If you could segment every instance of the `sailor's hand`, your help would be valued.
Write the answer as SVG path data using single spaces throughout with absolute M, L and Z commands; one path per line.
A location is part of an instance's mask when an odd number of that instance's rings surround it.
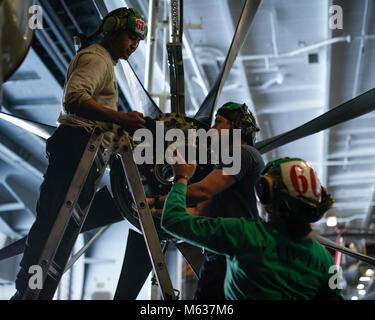
M 159 197 L 151 198 L 147 198 L 147 202 L 150 208 L 161 209 L 162 209 L 165 201 L 166 196 L 157 196 Z
M 123 129 L 132 134 L 136 130 L 142 128 L 146 128 L 145 123 L 146 125 L 146 122 L 142 113 L 136 111 L 132 111 L 125 114 L 121 113 L 119 119 L 118 118 L 118 123 Z
M 189 179 L 194 175 L 197 165 L 196 161 L 190 164 L 186 163 L 185 159 L 182 156 L 178 151 L 176 147 L 173 153 L 174 157 L 177 161 L 173 166 L 174 175 L 177 176 L 185 176 Z
M 162 211 L 164 210 L 160 209 L 151 208 L 151 212 L 152 216 L 156 217 L 161 218 L 162 214 Z
M 151 208 L 155 206 L 156 198 L 147 198 L 147 202 L 150 208 Z

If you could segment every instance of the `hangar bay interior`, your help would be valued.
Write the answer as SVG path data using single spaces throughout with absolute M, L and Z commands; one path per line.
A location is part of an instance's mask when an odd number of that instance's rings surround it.
M 228 101 L 241 101 L 246 103 L 255 115 L 260 127 L 258 141 L 266 140 L 298 127 L 375 88 L 373 52 L 375 55 L 375 4 L 368 0 L 347 1 L 341 0 L 264 0 L 227 76 L 216 102 L 217 107 Z M 45 153 L 46 138 L 52 133 L 42 126 L 42 133 L 37 134 L 24 123 L 16 124 L 14 118 L 6 118 L 6 113 L 54 128 L 61 109 L 64 81 L 68 66 L 75 53 L 73 38 L 77 33 L 91 34 L 98 26 L 105 13 L 120 7 L 136 7 L 149 23 L 149 31 L 154 37 L 141 42 L 129 63 L 158 107 L 164 112 L 171 112 L 170 85 L 166 44 L 169 40 L 170 0 L 39 0 L 35 3 L 42 8 L 43 26 L 35 31 L 30 49 L 18 68 L 2 86 L 2 100 L 0 118 L 0 249 L 26 236 L 35 218 L 39 189 L 48 163 Z M 287 156 L 302 158 L 312 164 L 318 173 L 319 179 L 335 199 L 334 205 L 314 227 L 321 235 L 354 251 L 369 256 L 375 256 L 375 112 L 365 114 L 263 153 L 264 162 Z M 193 117 L 214 85 L 224 63 L 239 21 L 245 0 L 190 0 L 183 2 L 183 53 L 186 116 Z M 69 300 L 113 299 L 119 277 L 129 230 L 135 228 L 127 219 L 108 227 L 63 277 L 54 299 Z M 375 299 L 374 267 L 353 257 L 344 254 L 339 258 L 343 273 L 343 292 L 346 300 Z M 166 260 L 174 288 L 180 292 L 180 299 L 191 299 L 196 283 L 196 275 L 173 244 L 167 250 Z M 115 67 L 119 88 L 119 110 L 123 112 L 134 110 L 143 112 L 141 100 L 127 78 L 129 67 L 127 62 L 122 61 Z M 9 299 L 15 291 L 14 284 L 21 255 L 0 261 L 0 299 Z M 137 299 L 159 299 L 158 290 L 152 283 L 150 273 Z M 88 243 L 98 230 L 92 230 L 79 236 L 74 249 L 75 253 Z M 109 171 L 106 172 L 100 186 L 110 185 Z

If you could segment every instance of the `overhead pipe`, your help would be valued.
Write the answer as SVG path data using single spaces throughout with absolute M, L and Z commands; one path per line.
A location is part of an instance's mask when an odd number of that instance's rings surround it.
M 317 49 L 340 42 L 351 42 L 351 37 L 349 34 L 348 36 L 342 37 L 338 37 L 322 41 L 309 46 L 281 54 L 274 54 L 252 55 L 246 55 L 239 57 L 242 61 L 266 60 L 272 59 L 292 57 L 297 55 Z M 225 58 L 221 58 L 219 59 L 223 59 Z

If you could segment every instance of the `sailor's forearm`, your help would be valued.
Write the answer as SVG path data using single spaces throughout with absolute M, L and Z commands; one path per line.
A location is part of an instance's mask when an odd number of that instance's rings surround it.
M 111 109 L 105 107 L 97 102 L 92 98 L 82 102 L 80 105 L 74 104 L 70 106 L 67 110 L 70 113 L 84 118 L 90 120 L 106 122 L 111 122 L 116 123 L 116 119 L 118 118 L 119 113 Z

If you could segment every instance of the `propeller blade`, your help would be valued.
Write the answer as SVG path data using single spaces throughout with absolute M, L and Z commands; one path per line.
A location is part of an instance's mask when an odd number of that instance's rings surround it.
M 22 238 L 5 247 L 1 249 L 0 250 L 0 261 L 3 260 L 13 257 L 22 253 L 23 253 L 27 237 L 26 236 Z
M 120 212 L 117 208 L 109 191 L 107 187 L 104 187 L 96 193 L 88 215 L 82 228 L 81 233 L 88 231 L 124 220 L 124 219 Z M 26 236 L 1 249 L 0 250 L 0 261 L 6 259 L 13 257 L 19 254 L 23 253 L 27 237 Z
M 321 236 L 315 231 L 314 231 L 310 233 L 312 236 L 314 238 L 323 245 L 327 247 L 328 248 L 338 251 L 362 261 L 367 263 L 373 266 L 375 266 L 375 258 L 370 257 L 360 253 L 358 253 L 343 246 L 339 245 L 334 242 L 327 239 Z
M 146 90 L 131 66 L 130 63 L 128 63 L 121 61 L 122 66 L 124 69 L 127 76 L 126 79 L 133 95 L 140 109 L 142 109 L 145 117 L 149 117 L 153 119 L 157 119 L 162 112 L 158 107 L 154 101 Z
M 255 146 L 260 153 L 265 153 L 276 148 L 329 128 L 342 123 L 353 119 L 375 110 L 375 88 L 337 107 L 332 109 L 320 116 L 310 121 L 299 127 L 284 133 L 268 139 L 266 139 L 255 144 Z
M 202 249 L 198 247 L 189 244 L 185 242 L 181 242 L 176 244 L 176 246 L 190 266 L 198 278 L 199 278 L 199 272 L 202 265 L 204 261 L 204 256 L 202 253 Z
M 34 0 L 15 1 L 9 0 L 4 1 L 0 1 L 0 15 L 2 18 L 0 32 L 0 37 L 2 40 L 1 54 L 7 57 L 0 61 L 1 78 L 2 77 L 1 81 L 5 82 L 9 80 L 11 77 L 18 69 L 24 60 L 31 47 L 35 32 L 34 33 L 35 28 L 31 28 L 28 23 L 25 23 L 25 17 L 27 17 L 31 7 L 35 4 Z M 6 25 L 6 29 L 2 27 Z
M 137 297 L 143 285 L 152 269 L 152 267 L 143 235 L 136 232 L 131 229 L 129 229 L 128 239 L 123 264 L 114 298 L 114 300 L 135 300 Z
M 124 220 L 120 210 L 117 207 L 112 196 L 109 191 L 107 187 L 105 186 L 96 193 L 89 211 L 83 226 L 82 225 L 81 233 L 101 227 L 119 222 Z
M 46 140 L 50 137 L 57 128 L 53 126 L 25 119 L 21 117 L 2 112 L 0 110 L 0 119 L 2 119 L 13 124 L 26 130 Z
M 258 11 L 262 3 L 262 0 L 246 0 L 238 23 L 236 29 L 230 48 L 218 77 L 214 85 L 200 107 L 194 118 L 210 126 L 216 103 L 225 81 L 238 54 L 241 49 Z

